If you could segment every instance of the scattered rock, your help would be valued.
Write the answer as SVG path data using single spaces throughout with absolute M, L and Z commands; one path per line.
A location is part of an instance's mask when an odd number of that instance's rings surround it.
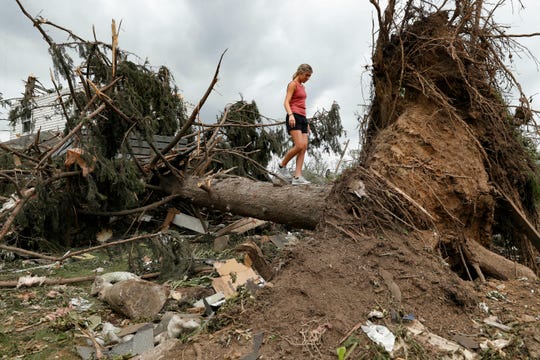
M 164 340 L 177 338 L 183 333 L 192 331 L 200 327 L 202 320 L 201 316 L 190 314 L 183 314 L 172 312 L 166 312 L 163 316 L 160 323 L 158 325 L 154 330 L 154 341 L 161 344 Z
M 457 334 L 451 339 L 456 342 L 462 346 L 467 348 L 471 350 L 475 350 L 479 348 L 479 343 L 473 339 L 469 336 Z
M 217 237 L 214 239 L 213 246 L 214 250 L 219 252 L 223 251 L 227 248 L 229 241 L 230 236 L 228 235 L 224 235 L 222 236 Z
M 131 279 L 118 282 L 113 285 L 107 284 L 100 292 L 100 299 L 106 302 L 116 311 L 126 316 L 131 319 L 153 319 L 163 307 L 169 295 L 169 291 L 166 287 L 143 280 L 135 280 Z

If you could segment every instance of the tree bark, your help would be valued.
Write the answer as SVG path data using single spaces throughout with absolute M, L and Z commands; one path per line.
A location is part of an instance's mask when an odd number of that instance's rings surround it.
M 313 229 L 320 221 L 327 197 L 331 188 L 329 185 L 311 185 L 295 186 L 289 185 L 279 186 L 266 182 L 253 181 L 249 179 L 236 177 L 217 179 L 218 178 L 206 179 L 195 177 L 186 177 L 183 183 L 179 183 L 175 177 L 162 178 L 162 187 L 172 194 L 177 194 L 196 205 L 244 216 L 248 216 L 305 229 Z
M 498 279 L 504 280 L 508 280 L 522 277 L 526 277 L 532 280 L 538 279 L 537 277 L 531 269 L 523 265 L 505 258 L 485 248 L 474 240 L 467 240 L 463 248 L 466 257 L 469 263 L 478 265 L 485 274 Z

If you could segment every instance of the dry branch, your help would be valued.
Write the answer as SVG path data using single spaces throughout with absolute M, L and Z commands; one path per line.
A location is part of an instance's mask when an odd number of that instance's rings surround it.
M 34 285 L 63 285 L 74 284 L 93 281 L 95 280 L 95 275 L 91 275 L 93 276 L 88 276 L 68 278 L 47 278 L 42 281 L 44 282 L 33 284 Z M 0 287 L 17 287 L 19 282 L 16 280 L 9 280 L 5 281 L 0 281 Z M 138 277 L 145 279 L 149 279 L 158 277 L 160 273 L 151 273 L 147 274 L 143 274 Z
M 214 76 L 208 88 L 203 96 L 193 110 L 189 118 L 179 131 L 177 133 L 174 138 L 161 152 L 163 155 L 168 153 L 183 137 L 196 119 L 200 110 L 213 89 L 218 80 L 218 75 L 222 60 L 227 50 L 225 50 L 221 55 L 217 66 L 215 72 Z M 150 167 L 154 167 L 159 159 L 157 154 L 150 163 Z
M 10 229 L 14 222 L 16 217 L 22 210 L 25 204 L 35 193 L 35 188 L 32 188 L 25 191 L 22 198 L 18 200 L 18 203 L 12 211 L 9 217 L 4 223 L 0 232 L 0 244 L 3 242 L 4 238 Z
M 83 120 L 72 129 L 68 135 L 67 135 L 59 142 L 52 148 L 50 149 L 36 166 L 36 168 L 41 168 L 46 161 L 60 148 L 69 140 L 79 132 L 86 122 Z M 87 120 L 91 119 L 105 109 L 105 105 L 103 104 L 93 112 L 86 117 Z
M 40 253 L 19 248 L 11 246 L 0 244 L 0 249 L 12 252 L 23 256 L 28 257 L 38 258 L 55 262 L 61 262 L 69 258 L 91 252 L 97 250 L 114 246 L 132 242 L 145 239 L 152 238 L 159 235 L 161 233 L 155 233 L 153 234 L 146 234 L 133 237 L 126 239 L 111 242 L 77 251 L 71 252 L 71 251 L 60 257 L 55 256 L 45 255 Z

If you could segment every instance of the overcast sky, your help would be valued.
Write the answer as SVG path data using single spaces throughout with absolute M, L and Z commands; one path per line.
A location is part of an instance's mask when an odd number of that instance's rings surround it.
M 122 49 L 136 54 L 154 66 L 165 65 L 170 69 L 186 100 L 196 103 L 208 87 L 221 53 L 228 49 L 223 61 L 218 84 L 201 112 L 203 122 L 213 121 L 226 105 L 243 98 L 248 101 L 255 100 L 262 115 L 280 120 L 284 117 L 283 102 L 286 85 L 299 63 L 310 63 L 315 72 L 306 86 L 308 94 L 308 117 L 324 107 L 328 110 L 334 100 L 340 105 L 342 121 L 350 139 L 357 142 L 358 138 L 355 112 L 363 112 L 360 106 L 368 101 L 369 74 L 366 69 L 370 64 L 374 9 L 368 0 L 160 0 L 102 0 L 84 1 L 62 0 L 20 0 L 32 16 L 39 15 L 74 32 L 85 39 L 92 39 L 92 25 L 99 40 L 110 42 L 111 19 L 121 22 L 119 45 Z M 45 86 L 51 86 L 49 71 L 52 66 L 46 42 L 23 14 L 14 0 L 3 0 L 0 16 L 0 91 L 4 98 L 19 97 L 24 89 L 24 80 L 33 73 Z M 536 0 L 523 0 L 526 12 L 508 6 L 500 12 L 500 22 L 512 26 L 508 33 L 525 33 L 540 32 L 540 26 L 537 17 L 540 12 L 540 2 Z M 540 93 L 539 71 L 532 59 L 518 59 L 515 74 L 529 96 Z M 520 41 L 537 55 L 540 50 L 540 37 L 524 38 Z M 53 38 L 58 42 L 66 41 L 66 36 Z M 1 121 L 0 129 L 6 129 L 6 121 Z

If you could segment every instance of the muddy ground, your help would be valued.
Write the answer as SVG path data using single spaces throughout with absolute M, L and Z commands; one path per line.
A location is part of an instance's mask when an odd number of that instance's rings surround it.
M 444 358 L 443 352 L 423 343 L 420 339 L 406 333 L 407 321 L 392 321 L 392 312 L 413 317 L 434 333 L 449 340 L 468 338 L 467 344 L 483 359 L 534 359 L 540 357 L 540 282 L 522 278 L 505 282 L 489 280 L 485 283 L 465 281 L 454 275 L 448 276 L 448 266 L 436 253 L 421 245 L 430 234 L 404 234 L 388 233 L 354 242 L 328 230 L 324 233 L 306 231 L 297 234 L 298 241 L 280 249 L 268 241 L 268 234 L 251 237 L 261 246 L 277 273 L 273 281 L 253 296 L 243 292 L 220 309 L 215 317 L 206 324 L 204 331 L 185 335 L 166 350 L 157 351 L 145 358 L 178 359 L 239 359 L 253 352 L 253 336 L 262 332 L 262 345 L 258 352 L 260 359 L 337 359 L 336 349 L 343 345 L 353 350 L 350 359 L 384 359 L 390 357 L 381 347 L 373 343 L 357 325 L 365 323 L 371 310 L 380 310 L 385 316 L 381 319 L 372 319 L 373 323 L 387 326 L 403 345 L 393 353 L 393 358 L 422 359 Z M 81 331 L 86 321 L 94 314 L 122 328 L 134 322 L 112 311 L 108 306 L 90 295 L 90 282 L 73 285 L 5 288 L 0 293 L 1 316 L 0 321 L 0 359 L 79 359 L 74 345 L 86 344 L 86 335 Z M 92 257 L 71 260 L 61 265 L 46 269 L 37 269 L 38 262 L 3 261 L 2 279 L 12 279 L 21 274 L 45 274 L 50 277 L 90 276 L 100 266 L 106 271 L 127 270 L 127 264 L 120 261 L 118 252 L 113 255 L 104 251 L 92 253 Z M 391 273 L 401 292 L 400 303 L 380 275 L 383 270 Z M 511 327 L 505 331 L 483 322 L 490 316 L 495 316 L 500 323 Z M 493 341 L 502 339 L 510 341 L 503 349 L 498 349 Z M 487 340 L 491 346 L 484 350 L 474 348 Z M 87 309 L 79 307 L 81 299 L 91 306 Z M 28 270 L 14 274 L 14 267 Z

